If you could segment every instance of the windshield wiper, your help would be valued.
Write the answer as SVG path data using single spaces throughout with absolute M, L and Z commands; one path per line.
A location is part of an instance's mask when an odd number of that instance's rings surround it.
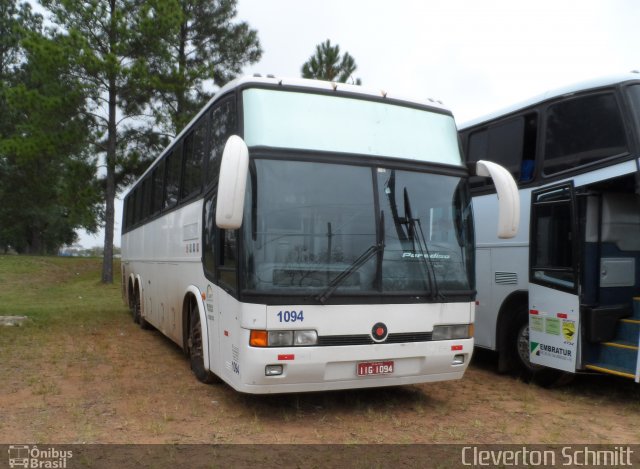
M 355 272 L 370 259 L 375 255 L 379 253 L 383 253 L 385 245 L 384 240 L 384 213 L 381 211 L 380 218 L 380 227 L 378 231 L 379 240 L 376 244 L 372 245 L 331 281 L 323 292 L 315 296 L 314 298 L 324 305 L 328 299 L 335 291 L 341 283 Z M 376 276 L 379 276 L 381 260 L 379 255 L 376 270 Z
M 426 268 L 428 280 L 432 298 L 440 300 L 444 300 L 444 296 L 440 292 L 438 282 L 433 263 L 422 227 L 421 222 L 419 218 L 413 218 L 408 192 L 406 186 L 403 191 L 405 210 L 405 222 L 409 225 L 410 231 L 410 238 L 413 242 L 414 252 L 418 249 L 418 257 L 422 259 L 423 264 Z

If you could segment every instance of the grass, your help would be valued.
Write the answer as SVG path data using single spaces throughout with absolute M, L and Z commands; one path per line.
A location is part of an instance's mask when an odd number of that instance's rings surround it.
M 100 284 L 101 259 L 95 258 L 42 257 L 20 256 L 0 256 L 0 316 L 20 315 L 28 317 L 27 327 L 44 327 L 71 322 L 78 324 L 93 324 L 116 317 L 121 314 L 124 307 L 121 298 L 118 277 L 112 285 Z M 119 270 L 119 262 L 115 262 L 113 271 L 117 277 Z

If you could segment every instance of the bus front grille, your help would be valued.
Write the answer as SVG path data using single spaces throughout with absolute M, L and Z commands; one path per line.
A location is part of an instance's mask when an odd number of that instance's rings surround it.
M 344 335 L 322 336 L 318 336 L 318 346 L 339 346 L 362 345 L 368 345 L 376 343 L 369 334 L 360 334 L 358 335 Z M 409 332 L 407 333 L 392 333 L 383 341 L 377 343 L 390 344 L 418 342 L 432 341 L 432 332 Z

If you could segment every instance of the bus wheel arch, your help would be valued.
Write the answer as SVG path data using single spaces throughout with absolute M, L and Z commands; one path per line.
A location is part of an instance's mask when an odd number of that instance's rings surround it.
M 518 369 L 525 365 L 521 360 L 518 354 L 518 334 L 522 333 L 523 323 L 528 321 L 528 292 L 520 290 L 511 293 L 503 302 L 498 315 L 496 335 L 497 340 L 496 347 L 499 354 L 499 360 L 498 367 L 500 372 L 506 372 Z
M 208 331 L 206 325 L 205 311 L 201 300 L 199 302 L 200 294 L 196 287 L 190 287 L 184 298 L 183 303 L 182 323 L 183 327 L 183 349 L 185 354 L 189 360 L 191 369 L 198 380 L 203 383 L 209 384 L 221 381 L 210 369 Z
M 140 329 L 148 330 L 152 328 L 151 324 L 145 319 L 143 312 L 144 311 L 143 304 L 143 296 L 142 281 L 139 275 L 135 277 L 134 296 L 134 322 L 140 325 Z

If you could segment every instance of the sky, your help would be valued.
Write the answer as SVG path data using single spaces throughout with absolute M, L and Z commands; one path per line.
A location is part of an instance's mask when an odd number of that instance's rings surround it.
M 539 0 L 526 2 L 515 0 L 324 0 L 316 2 L 301 0 L 238 0 L 238 20 L 246 21 L 257 32 L 264 53 L 260 62 L 246 67 L 243 74 L 272 74 L 279 77 L 299 77 L 302 64 L 314 53 L 316 45 L 328 39 L 355 58 L 357 68 L 353 78 L 360 78 L 363 85 L 422 100 L 429 98 L 440 100 L 453 112 L 458 124 L 556 88 L 597 77 L 640 70 L 640 0 Z M 80 233 L 80 244 L 86 247 L 102 246 L 103 232 L 96 236 Z M 121 202 L 117 202 L 115 245 L 120 246 Z

